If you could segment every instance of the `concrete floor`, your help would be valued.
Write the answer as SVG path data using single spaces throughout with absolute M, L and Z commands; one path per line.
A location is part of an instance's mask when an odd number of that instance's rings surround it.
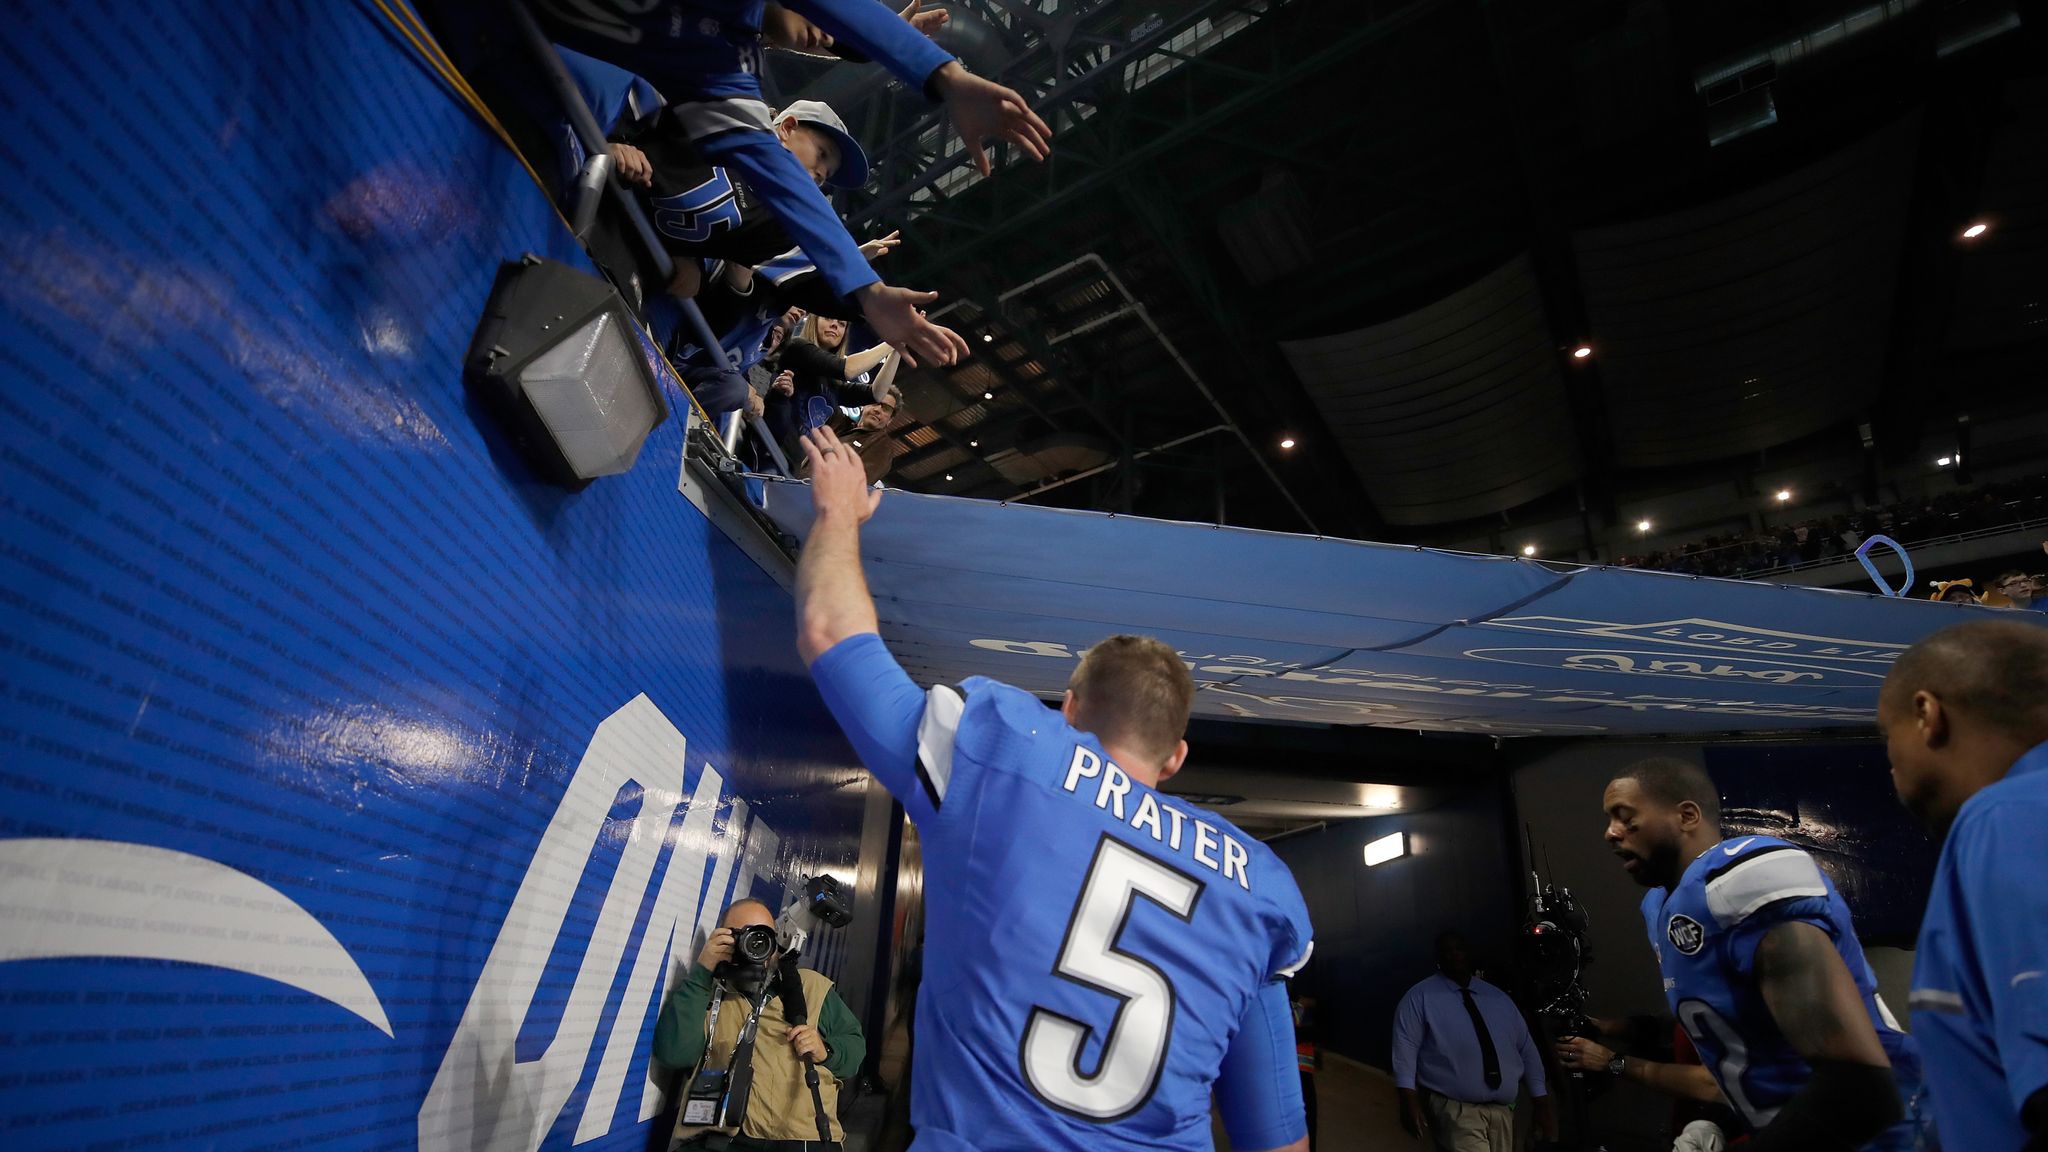
M 1390 1078 L 1377 1070 L 1326 1052 L 1323 1069 L 1316 1074 L 1316 1097 L 1319 1111 L 1314 1152 L 1405 1152 L 1422 1147 L 1400 1129 L 1396 1094 Z M 1216 1149 L 1223 1152 L 1230 1147 L 1219 1126 L 1215 1128 Z

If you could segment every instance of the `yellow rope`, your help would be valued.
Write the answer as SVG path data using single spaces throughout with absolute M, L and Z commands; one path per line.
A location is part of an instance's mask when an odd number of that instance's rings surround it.
M 441 48 L 406 0 L 372 0 L 386 17 L 425 59 L 429 67 L 441 77 L 513 154 L 532 179 L 565 228 L 574 229 L 557 204 L 552 190 L 525 156 L 507 131 Z M 674 377 L 686 398 L 708 427 L 713 422 L 662 348 L 650 341 L 656 354 Z M 723 348 L 706 351 L 723 355 Z

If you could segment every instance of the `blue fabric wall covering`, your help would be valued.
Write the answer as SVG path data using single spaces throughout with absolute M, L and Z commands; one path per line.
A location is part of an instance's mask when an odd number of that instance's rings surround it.
M 572 494 L 540 485 L 464 393 L 459 364 L 499 262 L 529 251 L 582 265 L 578 248 L 516 160 L 441 86 L 372 4 L 42 6 L 10 14 L 0 78 L 9 191 L 0 200 L 0 1040 L 0 1144 L 12 1152 L 101 1148 L 647 1149 L 662 1097 L 647 1055 L 659 998 L 729 898 L 749 892 L 776 901 L 807 872 L 855 880 L 867 784 L 796 661 L 787 594 L 675 491 L 683 421 L 657 428 L 634 471 Z M 813 962 L 865 1001 L 876 925 L 863 919 L 816 942 Z
M 1859 728 L 1872 724 L 1877 690 L 1892 660 L 1909 644 L 1941 627 L 1998 610 L 1632 570 L 1592 568 L 896 492 L 888 495 L 862 538 L 869 578 L 882 605 L 884 639 L 923 683 L 988 674 L 1051 697 L 1061 692 L 1080 652 L 1106 635 L 1126 630 L 1157 635 L 1179 649 L 1194 668 L 1199 715 L 1494 734 L 1558 736 Z M 768 487 L 768 512 L 793 534 L 808 531 L 808 488 L 781 481 Z M 2018 617 L 2048 626 L 2048 616 L 2025 612 Z

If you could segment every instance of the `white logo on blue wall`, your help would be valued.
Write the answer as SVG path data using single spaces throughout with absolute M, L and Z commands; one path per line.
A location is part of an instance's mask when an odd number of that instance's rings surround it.
M 723 791 L 723 778 L 709 763 L 688 766 L 686 740 L 644 694 L 605 719 L 596 729 L 527 868 L 417 1116 L 418 1147 L 425 1152 L 534 1152 L 555 1125 L 586 1068 L 596 1060 L 594 1083 L 573 1123 L 576 1145 L 655 1117 L 665 1095 L 652 1066 L 638 1086 L 627 1083 L 632 1065 L 651 1040 L 644 1026 L 729 901 L 776 873 L 781 839 Z M 271 979 L 339 1005 L 390 1037 L 394 1030 L 382 1002 L 354 957 L 304 906 L 245 872 L 199 856 L 146 844 L 86 839 L 0 839 L 0 961 L 108 957 L 192 963 Z M 535 1005 L 543 975 L 558 952 L 577 967 L 567 1003 Z M 562 941 L 571 906 L 585 887 L 603 890 L 587 940 Z M 831 971 L 838 934 L 821 931 L 807 948 L 808 965 Z M 623 999 L 607 1021 L 606 997 L 621 974 L 628 976 Z

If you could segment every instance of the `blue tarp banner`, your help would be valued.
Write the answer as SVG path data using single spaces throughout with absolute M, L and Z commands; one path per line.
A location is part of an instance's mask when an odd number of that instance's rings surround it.
M 1870 726 L 1882 677 L 1905 646 L 1943 627 L 2001 611 L 1867 594 L 1485 556 L 891 491 L 864 532 L 863 552 L 886 640 L 915 678 L 928 684 L 987 674 L 1049 697 L 1058 695 L 1082 650 L 1110 633 L 1157 635 L 1184 654 L 1197 680 L 1197 715 L 1507 735 L 1576 735 L 1782 731 Z M 811 516 L 808 486 L 780 480 L 769 485 L 767 511 L 801 539 Z

